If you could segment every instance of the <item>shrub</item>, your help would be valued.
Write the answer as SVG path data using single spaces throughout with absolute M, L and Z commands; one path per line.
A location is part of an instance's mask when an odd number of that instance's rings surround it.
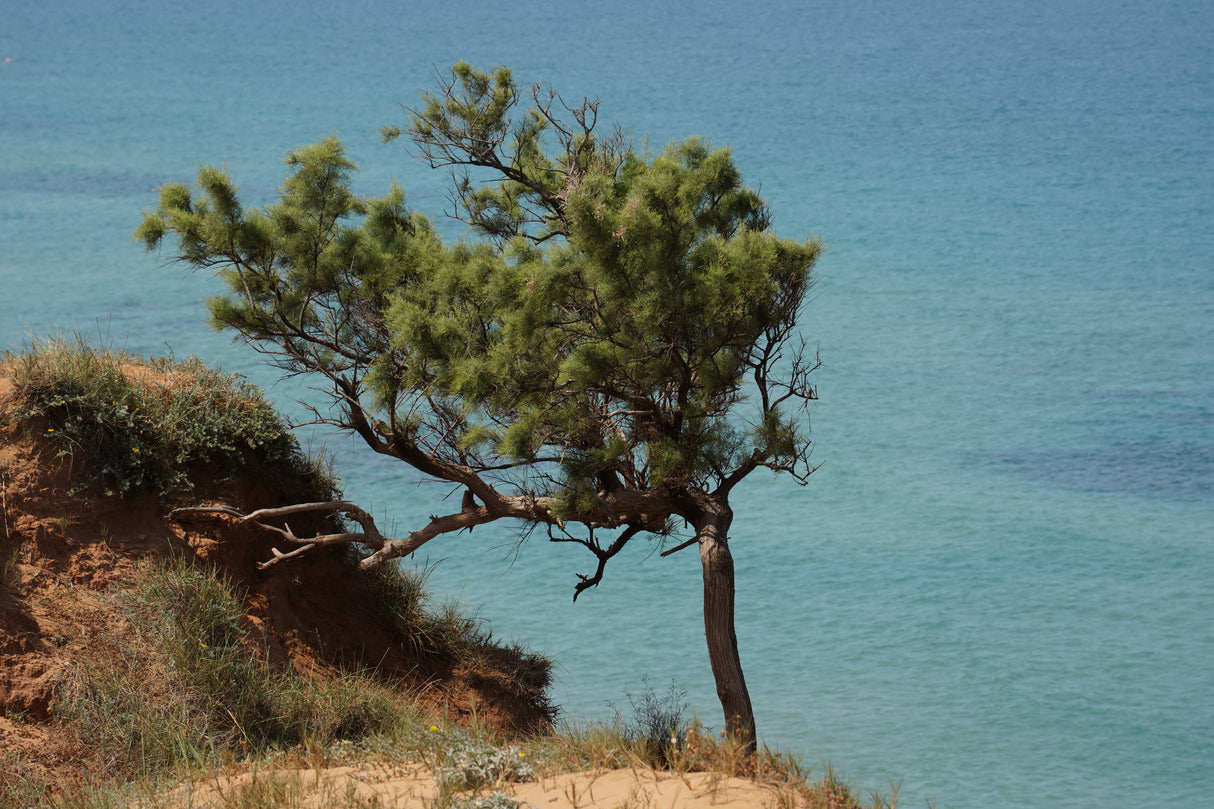
M 467 735 L 457 734 L 449 738 L 449 746 L 446 751 L 446 763 L 436 768 L 436 778 L 447 788 L 458 790 L 475 790 L 505 782 L 518 782 L 534 780 L 534 772 L 523 751 L 517 745 L 501 748 Z
M 626 720 L 616 708 L 616 722 L 622 730 L 624 736 L 652 766 L 664 768 L 673 764 L 679 750 L 685 745 L 688 726 L 686 696 L 686 691 L 680 688 L 672 681 L 666 693 L 658 695 L 647 680 L 643 680 L 643 689 L 638 696 L 626 690 L 625 694 L 632 710 L 632 717 Z
M 8 359 L 4 366 L 15 387 L 18 405 L 16 415 L 19 422 L 38 425 L 60 448 L 60 453 L 80 460 L 85 468 L 86 483 L 96 479 L 106 495 L 135 496 L 149 489 L 171 492 L 192 489 L 189 469 L 201 465 L 212 465 L 224 476 L 233 475 L 249 452 L 257 451 L 270 464 L 280 464 L 321 477 L 321 472 L 304 457 L 296 440 L 256 387 L 234 375 L 224 375 L 196 359 L 142 358 L 115 351 L 94 349 L 78 338 L 72 341 L 50 340 L 35 342 L 31 350 Z

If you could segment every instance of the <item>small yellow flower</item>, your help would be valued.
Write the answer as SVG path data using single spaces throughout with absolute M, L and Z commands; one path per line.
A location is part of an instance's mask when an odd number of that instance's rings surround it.
M 132 453 L 138 453 L 140 452 L 139 448 L 135 447 L 134 447 L 131 449 Z
M 432 732 L 437 731 L 439 730 L 438 726 L 434 725 L 433 725 L 428 729 Z
M 55 430 L 54 428 L 48 428 L 47 431 L 48 433 L 52 433 L 56 431 Z
M 200 647 L 204 649 L 206 649 L 210 647 L 204 642 L 200 641 Z

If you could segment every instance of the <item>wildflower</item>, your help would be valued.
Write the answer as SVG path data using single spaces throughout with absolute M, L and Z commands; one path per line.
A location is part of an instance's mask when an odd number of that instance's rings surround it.
M 432 732 L 438 731 L 439 729 L 437 725 L 433 725 L 428 729 Z

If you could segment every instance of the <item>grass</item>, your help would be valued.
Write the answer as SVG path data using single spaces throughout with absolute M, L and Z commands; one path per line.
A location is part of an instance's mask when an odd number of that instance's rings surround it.
M 408 651 L 415 656 L 434 655 L 450 660 L 467 659 L 476 655 L 492 638 L 482 622 L 456 602 L 432 603 L 428 585 L 429 569 L 410 569 L 392 563 L 378 567 L 362 579 L 374 608 L 397 628 Z
M 421 771 L 434 777 L 425 802 L 429 809 L 517 809 L 519 803 L 507 793 L 509 783 L 549 779 L 563 773 L 631 768 L 674 775 L 714 800 L 724 800 L 728 780 L 738 773 L 768 787 L 769 809 L 895 809 L 897 795 L 863 794 L 831 769 L 816 777 L 794 758 L 765 749 L 750 758 L 740 746 L 690 720 L 657 766 L 648 739 L 637 732 L 651 719 L 652 704 L 661 705 L 666 716 L 678 691 L 629 697 L 636 715 L 598 724 L 582 724 L 527 738 L 504 738 L 485 729 L 453 726 L 402 705 L 373 683 L 354 678 L 337 685 L 325 685 L 234 659 L 234 651 L 245 642 L 227 594 L 200 571 L 180 566 L 155 573 L 127 605 L 133 620 L 147 617 L 145 611 L 161 610 L 165 617 L 151 634 L 121 642 L 122 655 L 98 654 L 95 667 L 72 686 L 64 707 L 81 729 L 106 749 L 109 780 L 67 792 L 43 805 L 64 809 L 188 807 L 196 800 L 223 809 L 290 809 L 307 805 L 354 809 L 397 805 L 394 799 L 364 791 L 358 785 Z M 0 791 L 0 806 L 40 806 L 27 785 Z M 360 777 L 336 784 L 318 773 L 336 767 L 357 767 Z M 571 784 L 565 796 L 583 806 L 587 797 Z M 649 800 L 638 794 L 634 806 L 643 809 Z
M 243 607 L 238 594 L 206 569 L 181 561 L 151 570 L 140 578 L 137 590 L 118 596 L 129 622 L 129 633 L 97 637 L 64 686 L 54 715 L 76 731 L 79 741 L 94 749 L 101 769 L 112 776 L 129 779 L 153 777 L 197 765 L 214 764 L 301 744 L 326 745 L 341 739 L 356 739 L 418 722 L 415 708 L 373 681 L 352 675 L 336 680 L 301 676 L 292 670 L 276 671 L 263 660 L 243 623 Z
M 195 359 L 143 358 L 112 350 L 94 348 L 79 338 L 72 340 L 39 340 L 26 352 L 5 357 L 4 370 L 15 386 L 18 422 L 40 430 L 87 472 L 83 485 L 98 482 L 104 494 L 131 497 L 150 490 L 168 493 L 192 489 L 191 471 L 205 464 L 223 476 L 233 475 L 252 451 L 295 472 L 324 477 L 319 465 L 306 458 L 283 422 L 256 387 L 233 375 L 224 375 Z

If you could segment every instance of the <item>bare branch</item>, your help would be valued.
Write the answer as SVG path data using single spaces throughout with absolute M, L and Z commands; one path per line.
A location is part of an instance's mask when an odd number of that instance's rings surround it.
M 175 520 L 197 516 L 225 515 L 236 518 L 239 523 L 249 523 L 278 534 L 285 540 L 299 547 L 287 553 L 272 549 L 274 558 L 258 564 L 259 569 L 265 569 L 284 559 L 296 557 L 316 548 L 341 544 L 358 543 L 370 548 L 381 549 L 387 541 L 379 531 L 371 515 L 356 505 L 342 500 L 296 504 L 283 507 L 258 509 L 247 514 L 227 505 L 204 507 L 187 507 L 175 509 L 168 515 Z M 284 522 L 282 528 L 264 521 L 317 512 L 327 512 L 330 517 L 344 513 L 362 527 L 362 532 L 340 532 L 300 538 L 291 529 L 289 523 Z
M 665 550 L 658 555 L 661 557 L 667 557 L 692 545 L 697 543 L 699 540 L 699 536 L 694 536 L 673 548 Z
M 644 530 L 642 526 L 636 525 L 630 525 L 605 549 L 599 544 L 592 531 L 587 539 L 572 536 L 566 532 L 565 537 L 557 537 L 550 534 L 550 540 L 557 542 L 574 542 L 588 548 L 597 557 L 597 565 L 595 573 L 590 576 L 576 574 L 580 581 L 575 585 L 574 602 L 584 590 L 596 586 L 601 581 L 607 561 L 617 555 L 634 536 Z
M 258 564 L 259 569 L 265 569 L 282 560 L 296 557 L 316 548 L 355 543 L 376 551 L 359 564 L 365 569 L 372 569 L 388 559 L 408 555 L 434 536 L 492 520 L 486 509 L 480 508 L 442 517 L 432 517 L 426 528 L 412 533 L 405 539 L 384 538 L 369 513 L 357 506 L 343 501 L 298 504 L 276 508 L 260 509 L 247 514 L 226 505 L 203 507 L 178 508 L 169 514 L 172 519 L 179 519 L 194 516 L 228 516 L 236 518 L 240 523 L 249 523 L 278 534 L 286 541 L 299 547 L 285 553 L 272 548 L 274 558 Z M 301 514 L 328 511 L 329 515 L 345 514 L 360 525 L 362 532 L 319 533 L 308 537 L 298 537 L 285 522 L 282 528 L 264 521 Z

